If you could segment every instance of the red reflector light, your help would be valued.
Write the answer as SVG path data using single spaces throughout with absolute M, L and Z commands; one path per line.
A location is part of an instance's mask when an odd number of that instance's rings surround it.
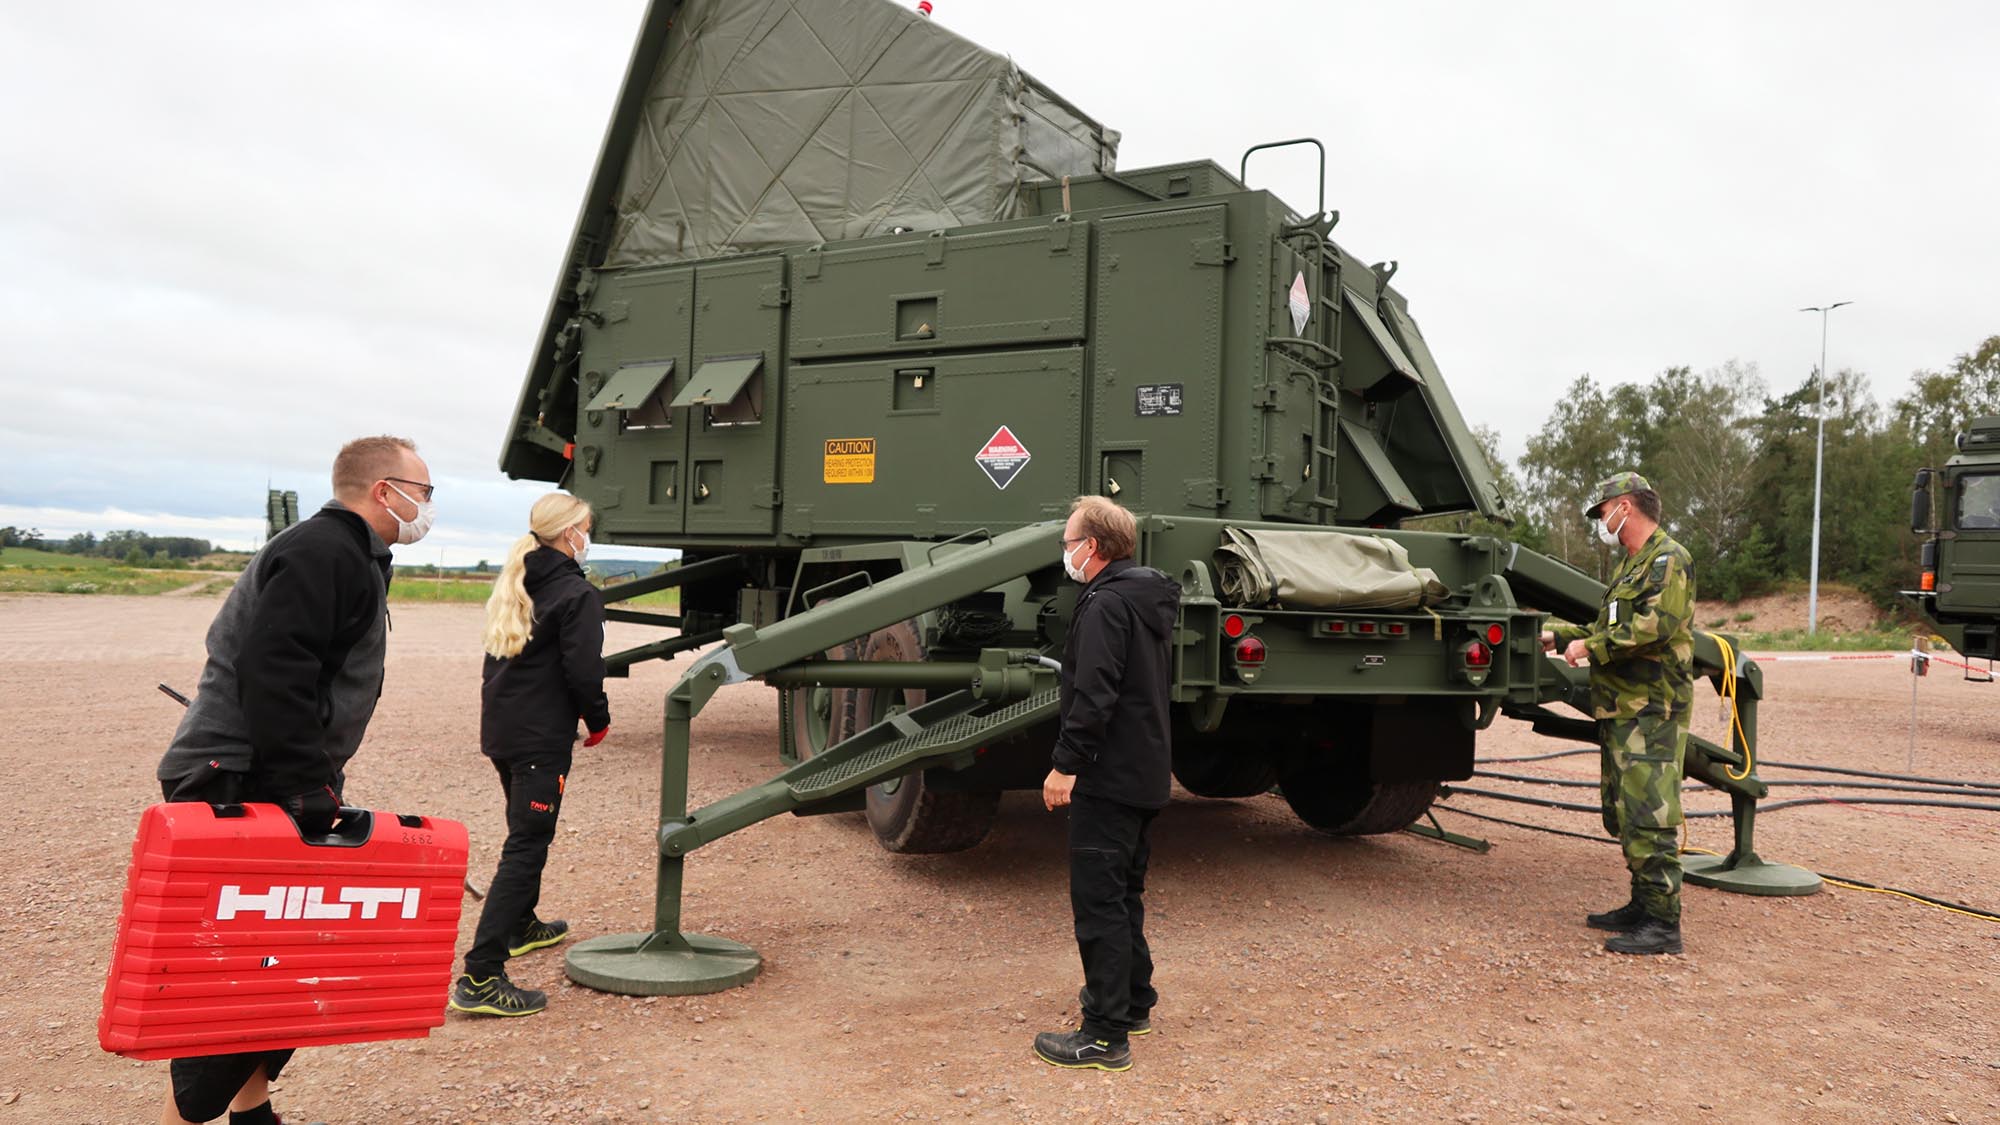
M 1465 662 L 1469 667 L 1482 668 L 1490 666 L 1491 662 L 1491 650 L 1487 645 L 1479 641 L 1473 641 L 1466 645 L 1464 651 Z
M 1377 630 L 1377 624 L 1373 622 L 1358 622 L 1355 626 L 1355 631 L 1360 634 L 1374 634 Z
M 1403 635 L 1407 632 L 1407 627 L 1404 623 L 1398 622 L 1386 623 L 1385 630 L 1389 635 Z
M 1247 636 L 1238 642 L 1234 651 L 1237 664 L 1260 665 L 1266 660 L 1266 648 L 1263 642 L 1254 636 Z
M 1246 622 L 1242 616 L 1235 614 L 1229 614 L 1223 619 L 1222 628 L 1226 636 L 1232 639 L 1242 636 L 1247 628 Z
M 1921 575 L 1920 586 L 1920 590 L 1928 592 L 1935 591 L 1936 587 L 1936 576 L 1935 572 L 1926 571 Z
M 1505 631 L 1502 625 L 1495 623 L 1488 625 L 1485 636 L 1488 644 L 1494 646 L 1500 646 L 1505 638 Z
M 1343 634 L 1347 632 L 1348 626 L 1347 622 L 1341 621 L 1330 621 L 1325 623 L 1326 631 L 1331 634 Z

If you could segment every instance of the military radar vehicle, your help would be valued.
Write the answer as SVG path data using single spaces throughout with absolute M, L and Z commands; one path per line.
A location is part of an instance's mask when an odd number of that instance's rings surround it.
M 1140 518 L 1139 559 L 1182 583 L 1174 659 L 1174 774 L 1189 792 L 1225 799 L 1279 791 L 1306 824 L 1339 836 L 1399 831 L 1423 818 L 1445 782 L 1471 775 L 1476 734 L 1504 714 L 1561 737 L 1593 741 L 1584 676 L 1539 651 L 1544 613 L 1589 621 L 1604 588 L 1573 568 L 1496 537 L 1399 530 L 1408 518 L 1470 511 L 1504 521 L 1510 512 L 1386 263 L 1370 264 L 1333 241 L 1318 141 L 1278 142 L 1319 153 L 1321 200 L 1305 215 L 1251 179 L 1252 146 L 1232 170 L 1204 160 L 1128 171 L 1114 167 L 1117 135 L 1011 64 L 888 0 L 655 0 L 644 22 L 500 458 L 508 476 L 556 482 L 594 505 L 599 540 L 680 549 L 681 565 L 613 596 L 678 587 L 678 613 L 611 612 L 675 632 L 609 658 L 613 668 L 705 647 L 668 697 L 654 931 L 581 942 L 568 960 L 579 982 L 622 992 L 706 992 L 748 979 L 758 960 L 745 946 L 680 931 L 681 864 L 700 845 L 779 813 L 861 812 L 891 852 L 970 848 L 988 832 L 1004 789 L 1036 787 L 1046 772 L 1058 703 L 1054 665 L 1077 591 L 1059 566 L 1060 526 L 1078 493 L 1107 494 Z M 771 780 L 691 813 L 686 796 L 695 717 L 718 687 L 756 678 L 782 692 Z M 1695 739 L 1687 771 L 1735 796 L 1738 846 L 1713 877 L 1780 886 L 1750 848 L 1750 814 L 1762 792 L 1744 752 Z M 1757 668 L 1702 635 L 1697 656 L 1706 675 L 1735 672 L 1746 744 L 1754 737 Z
M 1918 469 L 1913 486 L 1911 526 L 1921 536 L 1919 589 L 1904 592 L 1934 628 L 1963 656 L 1986 660 L 1985 679 L 1992 679 L 1991 665 L 2000 651 L 2000 416 L 1974 417 L 1956 439 L 1957 452 L 1939 469 Z

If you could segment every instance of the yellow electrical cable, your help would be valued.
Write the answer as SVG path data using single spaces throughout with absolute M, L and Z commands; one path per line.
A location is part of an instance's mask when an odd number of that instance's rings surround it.
M 1997 920 L 1989 914 L 1959 908 L 1891 888 L 1866 886 L 1821 875 L 1826 883 L 1844 889 L 1900 897 L 1920 904 L 1952 913 L 1992 922 Z M 1682 854 L 1696 854 L 1721 858 L 1722 854 L 1703 848 L 1693 848 L 1683 845 L 1680 850 Z M 1682 832 L 1685 838 L 1685 821 Z
M 1725 749 L 1735 749 L 1740 745 L 1744 764 L 1740 774 L 1725 763 L 1725 774 L 1730 780 L 1741 781 L 1749 778 L 1754 771 L 1754 753 L 1741 723 L 1737 700 L 1738 686 L 1736 653 L 1729 641 L 1721 635 L 1710 634 L 1722 652 L 1723 660 L 1721 694 L 1728 706 L 1729 720 L 1725 734 Z

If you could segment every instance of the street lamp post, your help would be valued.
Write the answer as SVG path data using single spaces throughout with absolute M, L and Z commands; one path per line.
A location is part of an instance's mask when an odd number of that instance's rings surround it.
M 1817 312 L 1822 316 L 1822 349 L 1818 373 L 1819 393 L 1815 467 L 1813 517 L 1812 526 L 1809 588 L 1808 635 L 1816 635 L 1817 601 L 1821 530 L 1821 502 L 1823 471 L 1825 417 L 1825 391 L 1828 377 L 1826 365 L 1827 320 L 1829 312 L 1854 302 L 1842 301 L 1825 306 L 1805 307 L 1798 311 Z

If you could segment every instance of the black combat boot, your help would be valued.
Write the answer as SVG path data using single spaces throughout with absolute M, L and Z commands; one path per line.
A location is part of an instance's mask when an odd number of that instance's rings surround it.
M 1636 927 L 1628 932 L 1608 939 L 1603 947 L 1609 952 L 1640 955 L 1663 954 L 1678 954 L 1684 951 L 1679 921 L 1670 921 L 1646 914 Z
M 1644 908 L 1634 900 L 1611 911 L 1586 915 L 1586 923 L 1590 928 L 1619 933 L 1628 933 L 1637 928 L 1646 916 Z

